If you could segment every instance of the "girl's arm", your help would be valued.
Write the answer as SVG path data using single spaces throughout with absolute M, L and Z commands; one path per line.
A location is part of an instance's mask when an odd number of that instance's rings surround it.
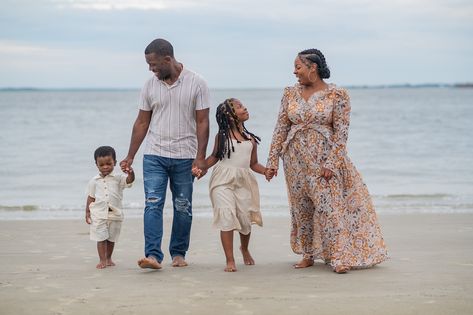
M 205 161 L 207 165 L 207 168 L 210 168 L 215 165 L 218 161 L 218 160 L 216 157 L 218 146 L 218 133 L 215 137 L 214 146 L 212 154 L 208 157 L 207 157 Z
M 268 169 L 262 165 L 258 162 L 257 151 L 257 144 L 255 140 L 253 138 L 252 140 L 253 148 L 251 154 L 250 164 L 250 168 L 255 172 L 266 176 Z

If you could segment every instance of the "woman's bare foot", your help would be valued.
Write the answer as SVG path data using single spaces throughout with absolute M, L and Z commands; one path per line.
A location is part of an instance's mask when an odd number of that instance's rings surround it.
M 154 269 L 161 269 L 162 267 L 160 263 L 152 256 L 148 256 L 150 257 L 142 258 L 138 261 L 138 263 L 139 267 L 145 269 L 145 268 Z
M 343 274 L 348 272 L 350 268 L 348 266 L 340 265 L 334 268 L 334 272 L 336 272 L 338 274 Z
M 297 263 L 293 265 L 295 269 L 299 269 L 306 268 L 314 265 L 314 260 L 312 259 L 307 259 L 305 258 L 303 259 Z
M 115 264 L 111 259 L 107 259 L 106 264 L 106 266 L 115 266 Z
M 188 266 L 187 262 L 185 260 L 182 256 L 176 256 L 173 258 L 172 265 L 174 267 L 183 267 Z
M 227 262 L 226 268 L 223 270 L 226 272 L 235 272 L 237 271 L 236 266 L 234 261 L 229 261 L 231 262 Z
M 241 252 L 242 252 L 244 263 L 246 265 L 255 265 L 255 262 L 250 253 L 248 249 L 244 250 L 240 247 Z
M 107 266 L 106 262 L 104 262 L 100 261 L 96 266 L 97 269 L 103 269 L 107 267 Z

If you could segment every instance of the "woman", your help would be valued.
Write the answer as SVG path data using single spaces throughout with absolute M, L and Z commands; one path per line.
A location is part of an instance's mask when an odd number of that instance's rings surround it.
M 348 134 L 350 110 L 350 100 L 346 91 L 323 81 L 330 77 L 330 71 L 326 63 L 324 55 L 317 49 L 310 49 L 299 52 L 294 63 L 294 72 L 299 82 L 292 87 L 285 88 L 277 122 L 273 135 L 267 166 L 277 176 L 279 157 L 282 157 L 288 192 L 291 217 L 291 246 L 294 252 L 303 255 L 302 260 L 295 264 L 294 268 L 305 268 L 313 265 L 315 259 L 322 259 L 338 273 L 344 273 L 353 268 L 366 268 L 384 261 L 387 257 L 387 253 L 370 195 L 360 175 L 348 157 L 346 150 Z

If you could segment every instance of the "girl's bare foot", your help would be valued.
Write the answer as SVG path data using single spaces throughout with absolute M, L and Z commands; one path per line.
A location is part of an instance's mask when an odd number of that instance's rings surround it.
M 314 265 L 314 260 L 312 259 L 307 259 L 305 258 L 303 259 L 297 263 L 292 266 L 297 269 L 306 268 Z
M 106 262 L 104 262 L 100 261 L 96 266 L 97 269 L 102 269 L 106 268 L 107 265 Z
M 240 247 L 241 252 L 242 252 L 244 263 L 246 265 L 255 265 L 255 262 L 252 257 L 248 249 L 244 250 Z
M 106 264 L 106 266 L 115 266 L 115 264 L 111 259 L 107 259 Z
M 229 261 L 231 262 L 227 262 L 226 268 L 223 270 L 226 272 L 235 272 L 237 271 L 236 266 L 234 261 Z

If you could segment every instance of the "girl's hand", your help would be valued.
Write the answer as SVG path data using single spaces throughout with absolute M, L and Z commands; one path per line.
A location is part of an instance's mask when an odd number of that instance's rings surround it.
M 320 174 L 323 178 L 327 180 L 327 181 L 331 179 L 333 175 L 333 172 L 330 170 L 324 167 L 322 167 L 321 170 L 321 174 Z
M 266 179 L 268 182 L 275 176 L 277 176 L 277 170 L 275 169 L 265 168 L 264 174 Z
M 192 172 L 193 176 L 197 177 L 199 179 L 202 175 L 203 177 L 202 173 L 202 170 L 195 166 L 192 168 Z

